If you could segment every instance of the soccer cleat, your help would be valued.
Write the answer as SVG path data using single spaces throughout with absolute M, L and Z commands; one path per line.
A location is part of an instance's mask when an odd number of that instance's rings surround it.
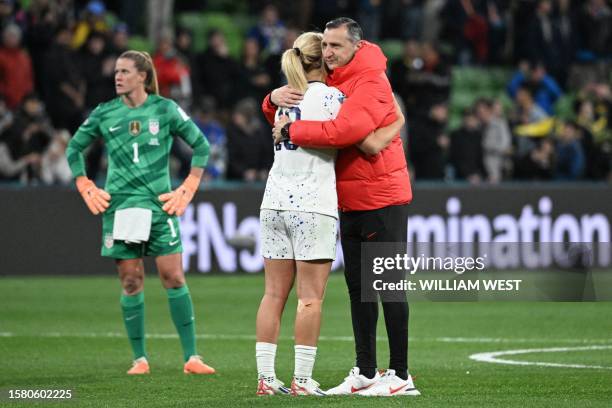
M 348 375 L 341 384 L 326 391 L 326 395 L 360 395 L 364 391 L 370 388 L 380 380 L 380 375 L 377 371 L 374 377 L 370 379 L 360 374 L 360 371 L 358 367 L 353 367 Z
M 216 372 L 215 369 L 209 366 L 203 362 L 201 356 L 194 355 L 189 358 L 189 360 L 185 363 L 183 372 L 186 374 L 213 374 Z
M 367 396 L 417 396 L 421 394 L 416 388 L 410 375 L 409 374 L 406 381 L 395 375 L 395 370 L 389 369 L 382 374 L 380 379 L 376 384 L 360 393 L 360 395 Z
M 274 377 L 268 377 L 260 376 L 257 389 L 256 395 L 260 396 L 267 395 L 276 395 L 274 394 L 283 395 L 289 395 L 291 390 L 284 386 L 284 383 Z
M 326 396 L 326 393 L 319 388 L 320 384 L 311 378 L 301 378 L 299 379 L 294 377 L 291 386 L 291 395 L 296 396 L 306 395 L 321 396 Z
M 141 357 L 133 361 L 133 364 L 131 368 L 127 372 L 128 375 L 134 375 L 149 374 L 150 372 L 150 368 L 147 360 L 145 357 Z

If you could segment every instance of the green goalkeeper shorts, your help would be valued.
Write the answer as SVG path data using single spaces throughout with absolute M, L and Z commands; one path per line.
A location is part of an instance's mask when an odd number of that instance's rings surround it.
M 183 252 L 180 236 L 179 221 L 178 216 L 171 216 L 164 212 L 160 211 L 153 211 L 152 218 L 152 222 L 149 240 L 139 244 L 129 243 L 119 240 L 113 240 L 114 211 L 110 212 L 106 211 L 103 215 L 102 244 L 101 255 L 105 257 L 110 257 L 116 259 L 132 259 L 141 258 L 145 256 L 160 256 Z

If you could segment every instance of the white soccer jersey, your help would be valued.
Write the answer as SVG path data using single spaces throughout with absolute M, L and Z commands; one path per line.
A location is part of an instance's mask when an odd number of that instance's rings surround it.
M 312 212 L 338 217 L 335 175 L 335 167 L 336 149 L 315 149 L 299 147 L 288 142 L 275 145 L 275 156 L 273 165 L 269 174 L 261 208 L 264 209 Z M 311 82 L 300 104 L 293 108 L 279 108 L 276 113 L 276 120 L 281 114 L 288 113 L 291 121 L 304 120 L 324 121 L 334 119 L 340 109 L 344 96 L 338 89 L 327 86 L 321 82 Z

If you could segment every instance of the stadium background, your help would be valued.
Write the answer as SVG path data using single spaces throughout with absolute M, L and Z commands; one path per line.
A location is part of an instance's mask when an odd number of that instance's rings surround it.
M 389 59 L 389 76 L 409 118 L 403 136 L 414 182 L 414 199 L 410 213 L 413 238 L 443 242 L 450 217 L 459 217 L 465 230 L 481 231 L 464 236 L 466 240 L 483 240 L 483 228 L 498 236 L 495 219 L 508 214 L 519 223 L 522 216 L 550 217 L 563 241 L 609 243 L 612 212 L 610 181 L 610 147 L 612 14 L 609 1 L 454 0 L 334 1 L 56 1 L 0 1 L 3 45 L 0 49 L 0 181 L 0 211 L 5 232 L 0 235 L 0 351 L 0 400 L 9 388 L 74 388 L 78 406 L 140 405 L 155 406 L 231 403 L 237 405 L 287 404 L 282 401 L 259 401 L 254 398 L 253 318 L 263 287 L 259 255 L 257 210 L 271 156 L 268 127 L 257 109 L 263 94 L 283 82 L 278 71 L 278 54 L 294 33 L 324 27 L 325 21 L 340 15 L 352 16 L 363 26 L 366 38 L 380 44 Z M 187 266 L 198 318 L 200 345 L 220 374 L 212 380 L 179 377 L 178 344 L 168 318 L 165 298 L 150 267 L 147 282 L 147 328 L 154 372 L 150 379 L 128 381 L 123 375 L 129 356 L 119 317 L 118 286 L 112 262 L 99 257 L 100 220 L 89 215 L 72 185 L 64 163 L 63 150 L 70 134 L 97 103 L 113 96 L 110 63 L 125 47 L 149 50 L 155 57 L 163 90 L 188 110 L 211 141 L 213 154 L 206 180 L 181 224 Z M 494 404 L 500 406 L 607 406 L 612 398 L 611 303 L 446 303 L 416 302 L 412 304 L 410 366 L 424 397 L 411 403 L 421 406 Z M 341 272 L 334 272 L 329 283 L 316 377 L 327 388 L 343 378 L 353 359 L 347 297 Z M 548 349 L 558 347 L 560 352 L 523 354 L 519 360 L 545 365 L 502 365 L 478 362 L 468 358 L 478 352 L 514 349 Z M 278 373 L 287 380 L 292 368 L 291 339 L 294 302 L 288 306 L 281 334 Z M 102 184 L 105 167 L 104 147 L 99 144 L 89 153 L 88 170 Z M 172 172 L 178 182 L 190 154 L 179 144 L 173 153 Z M 278 20 L 263 30 L 259 25 L 270 10 L 270 3 L 278 11 Z M 256 247 L 233 248 L 230 244 L 236 236 L 253 238 Z M 380 405 L 393 403 L 335 399 L 330 405 Z M 536 108 L 525 95 L 514 98 L 519 89 L 538 95 Z M 386 344 L 381 330 L 380 365 L 387 361 Z M 477 101 L 496 112 L 493 126 Z

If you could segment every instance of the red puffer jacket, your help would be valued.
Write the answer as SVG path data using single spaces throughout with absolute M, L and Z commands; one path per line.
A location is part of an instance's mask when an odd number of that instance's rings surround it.
M 291 125 L 290 132 L 291 141 L 299 146 L 310 147 L 334 147 L 339 149 L 336 165 L 337 191 L 340 210 L 345 211 L 369 210 L 408 203 L 413 199 L 402 142 L 398 134 L 384 150 L 373 156 L 367 156 L 354 146 L 375 129 L 387 126 L 396 120 L 391 88 L 385 73 L 387 59 L 377 45 L 364 41 L 362 46 L 348 64 L 334 70 L 327 80 L 327 85 L 337 87 L 347 96 L 336 119 L 329 121 L 297 121 Z M 276 106 L 272 104 L 269 95 L 263 100 L 262 109 L 269 122 L 273 123 Z

